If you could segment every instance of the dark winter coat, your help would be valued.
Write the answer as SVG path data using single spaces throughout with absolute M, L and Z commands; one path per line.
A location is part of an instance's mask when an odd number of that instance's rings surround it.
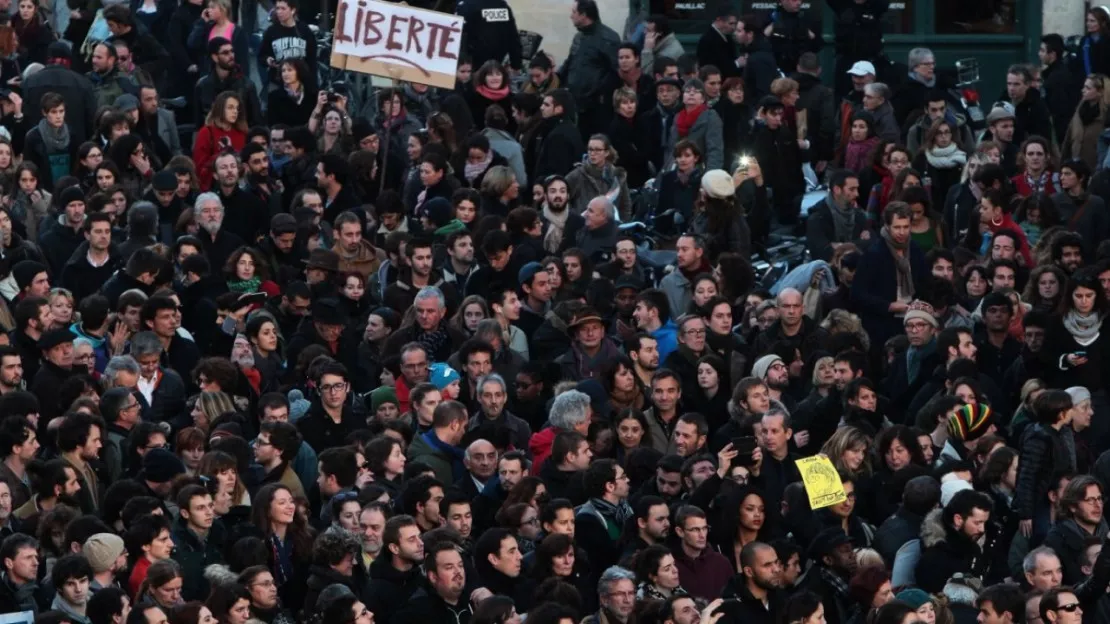
M 390 554 L 384 552 L 370 564 L 370 579 L 361 595 L 362 601 L 375 616 L 383 622 L 393 622 L 396 614 L 404 608 L 413 594 L 423 586 L 424 580 L 420 572 L 420 566 L 415 566 L 405 573 L 393 567 Z M 424 624 L 433 621 L 425 619 Z

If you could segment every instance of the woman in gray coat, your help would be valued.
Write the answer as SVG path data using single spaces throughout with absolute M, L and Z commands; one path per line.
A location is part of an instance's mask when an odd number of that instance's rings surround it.
M 677 114 L 668 134 L 667 146 L 664 153 L 667 159 L 665 166 L 669 166 L 674 158 L 671 156 L 678 141 L 684 139 L 695 143 L 703 156 L 703 162 L 707 170 L 725 168 L 724 155 L 723 124 L 717 112 L 708 107 L 708 98 L 702 80 L 692 79 L 683 87 L 683 109 Z

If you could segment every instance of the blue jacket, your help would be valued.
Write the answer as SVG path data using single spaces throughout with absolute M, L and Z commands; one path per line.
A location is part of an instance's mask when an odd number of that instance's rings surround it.
M 651 336 L 656 339 L 660 362 L 665 361 L 668 355 L 677 350 L 678 346 L 677 339 L 677 333 L 678 329 L 673 320 L 668 319 L 665 324 L 655 331 L 651 332 Z
M 895 264 L 884 240 L 879 235 L 864 252 L 851 288 L 851 298 L 856 303 L 864 327 L 871 339 L 871 345 L 880 345 L 893 336 L 903 332 L 902 320 L 888 311 L 888 307 L 897 297 L 897 277 Z M 911 240 L 909 251 L 910 268 L 916 296 L 920 299 L 928 284 L 929 273 L 923 251 Z

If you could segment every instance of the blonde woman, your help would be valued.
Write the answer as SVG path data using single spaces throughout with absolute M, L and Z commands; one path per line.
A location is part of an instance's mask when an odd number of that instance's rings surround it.
M 480 189 L 481 201 L 480 216 L 492 215 L 504 217 L 516 206 L 520 191 L 519 184 L 511 168 L 505 165 L 496 165 L 489 168 L 483 176 Z
M 1068 126 L 1065 137 L 1061 142 L 1062 160 L 1077 158 L 1086 163 L 1092 170 L 1096 169 L 1099 162 L 1099 138 L 1105 127 L 1110 111 L 1110 91 L 1107 87 L 1107 77 L 1101 74 L 1092 74 L 1084 82 L 1081 93 L 1081 100 Z
M 872 441 L 862 430 L 851 426 L 841 426 L 837 430 L 821 448 L 821 452 L 827 456 L 839 472 L 842 472 L 857 480 L 871 476 L 872 470 L 869 451 Z

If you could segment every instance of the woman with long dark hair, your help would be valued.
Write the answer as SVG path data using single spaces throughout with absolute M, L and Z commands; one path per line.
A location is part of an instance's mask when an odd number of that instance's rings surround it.
M 715 510 L 711 524 L 709 543 L 728 560 L 734 571 L 742 570 L 740 554 L 745 545 L 757 541 L 769 541 L 772 527 L 767 524 L 767 516 L 766 499 L 761 491 L 749 486 L 727 489 Z
M 20 0 L 18 4 L 18 11 L 11 19 L 11 26 L 14 30 L 17 44 L 19 67 L 26 67 L 31 63 L 47 63 L 47 48 L 55 39 L 55 35 L 52 29 L 43 16 L 37 3 L 33 0 Z M 10 87 L 10 83 L 5 83 L 4 87 Z
M 1092 178 L 1092 170 L 1084 160 L 1073 159 L 1065 162 L 1060 166 L 1059 177 L 1060 192 L 1052 194 L 1052 200 L 1056 207 L 1063 225 L 1069 229 L 1080 234 L 1084 242 L 1083 251 L 1085 257 L 1093 257 L 1100 243 L 1110 236 L 1110 218 L 1107 214 L 1105 201 L 1098 195 L 1090 193 L 1088 188 Z
M 724 134 L 724 164 L 727 169 L 746 153 L 751 152 L 753 141 L 753 109 L 746 101 L 745 84 L 740 76 L 733 76 L 724 80 L 721 86 L 721 96 L 713 107 L 721 119 L 723 128 L 729 129 Z
M 312 71 L 304 60 L 299 58 L 282 60 L 280 68 L 281 86 L 267 94 L 267 121 L 269 125 L 284 124 L 294 127 L 307 125 L 318 101 L 318 92 L 312 75 Z
M 626 409 L 643 410 L 651 405 L 644 389 L 637 379 L 633 363 L 628 356 L 622 354 L 605 362 L 599 377 L 602 384 L 609 396 L 610 404 L 613 411 L 618 413 Z
M 304 518 L 298 514 L 293 494 L 287 487 L 278 483 L 271 483 L 262 487 L 256 495 L 252 507 L 252 522 L 264 535 L 274 555 L 271 564 L 271 569 L 283 603 L 289 605 L 303 604 L 309 565 L 312 557 L 313 535 Z
M 511 107 L 511 100 L 512 92 L 508 72 L 497 60 L 489 60 L 484 63 L 473 73 L 472 80 L 473 88 L 465 93 L 475 126 L 479 130 L 485 126 L 485 110 L 492 105 L 498 105 L 508 111 Z M 515 129 L 515 123 L 511 123 L 510 133 Z

